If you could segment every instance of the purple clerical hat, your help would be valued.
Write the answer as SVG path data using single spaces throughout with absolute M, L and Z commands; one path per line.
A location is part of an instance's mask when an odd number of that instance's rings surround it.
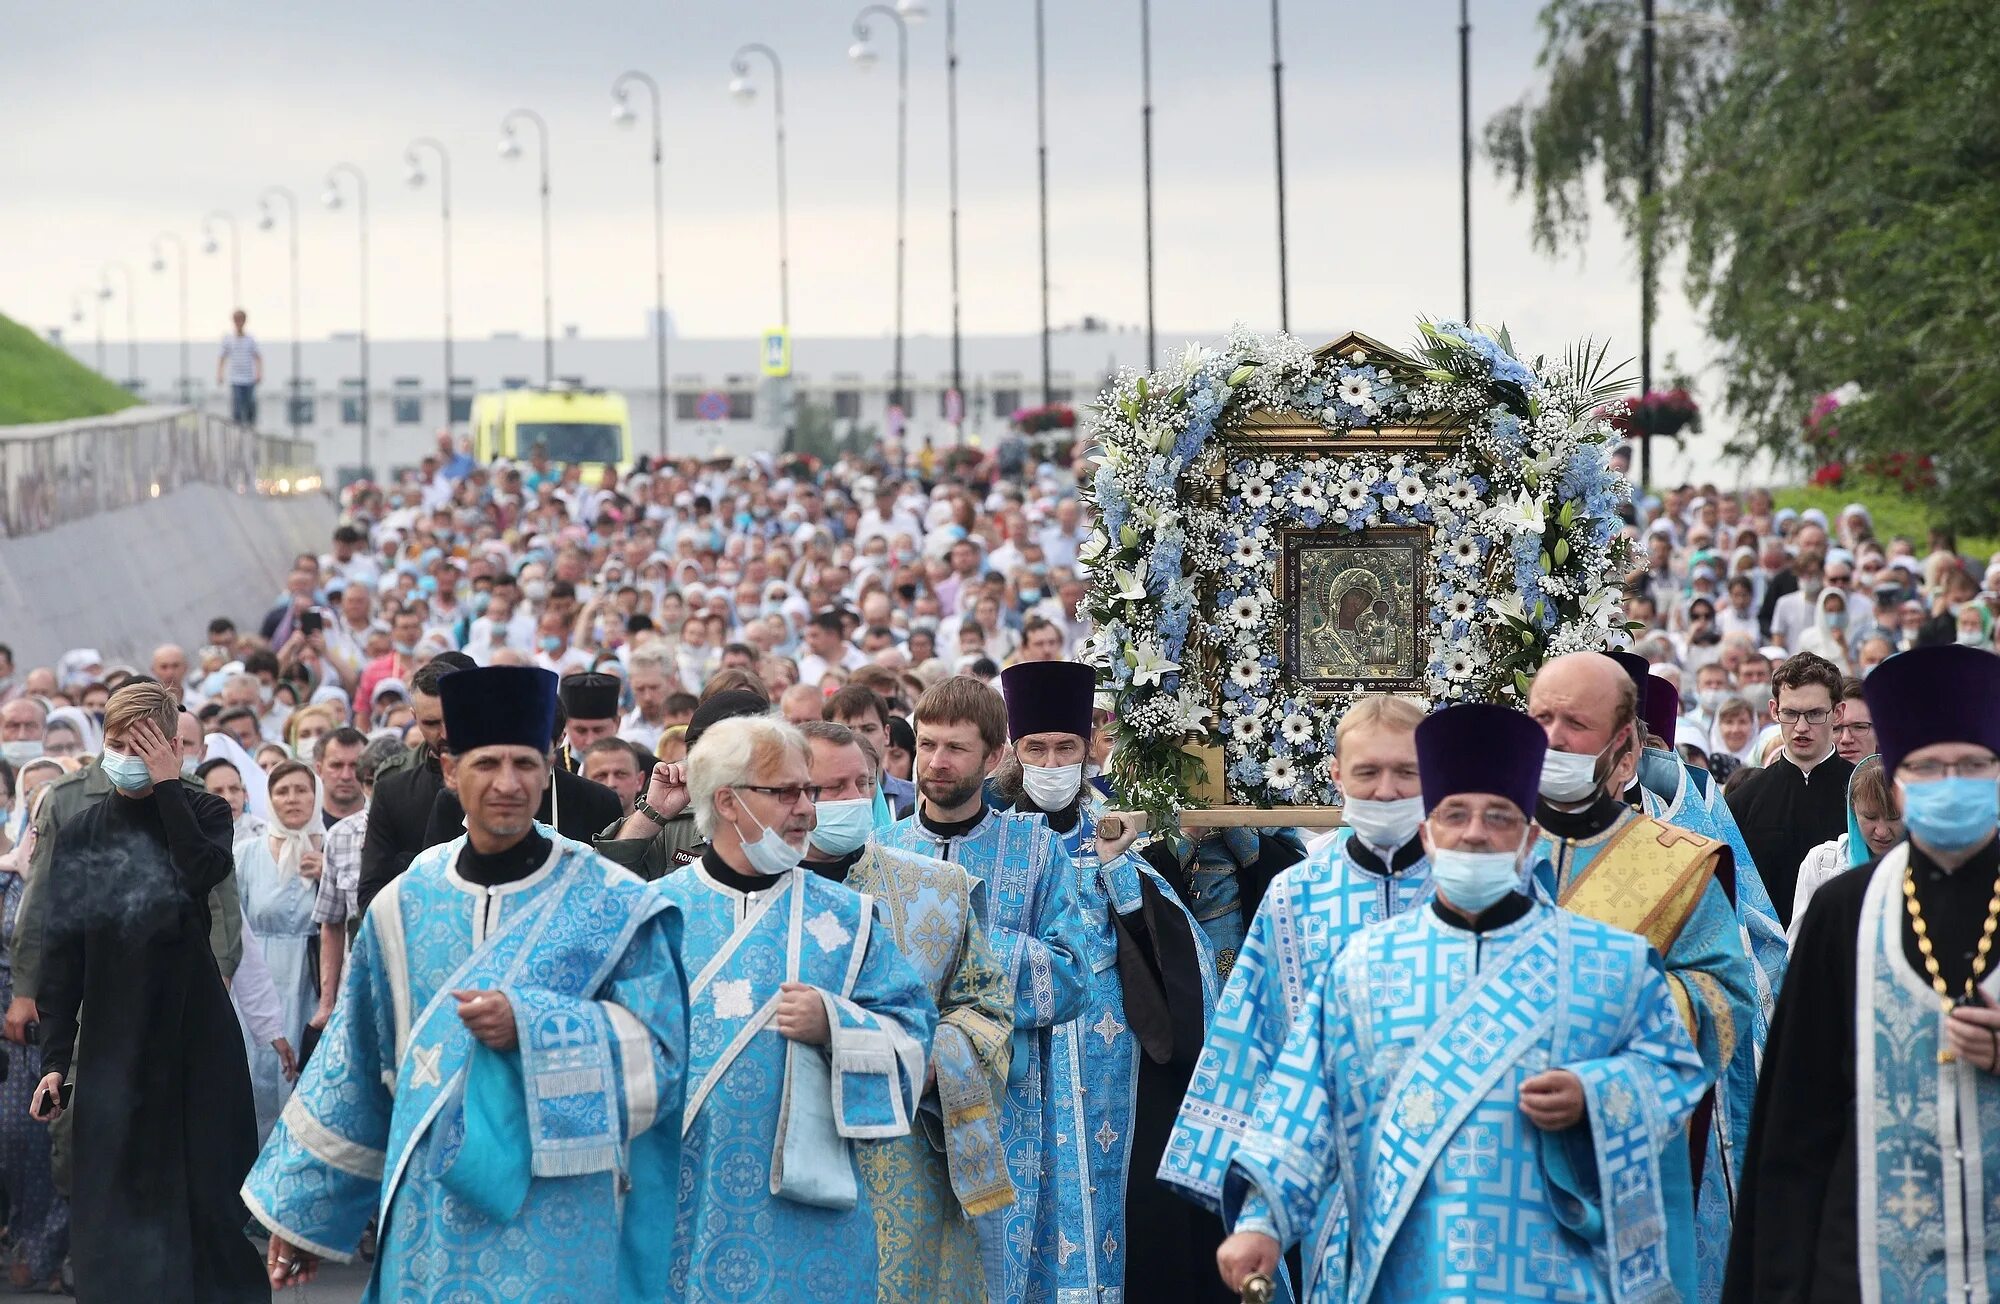
M 1465 704 L 1448 707 L 1427 717 L 1418 726 L 1415 735 L 1424 805 L 1427 814 L 1447 797 L 1462 793 L 1482 793 L 1500 796 L 1514 802 L 1526 816 L 1533 819 L 1547 742 L 1544 729 L 1523 713 L 1495 705 Z
M 1641 707 L 1646 729 L 1664 741 L 1666 748 L 1672 750 L 1676 744 L 1676 729 L 1680 708 L 1679 692 L 1669 680 L 1648 673 Z
M 1619 649 L 1606 651 L 1604 655 L 1617 662 L 1634 684 L 1636 695 L 1636 708 L 1641 718 L 1649 719 L 1647 712 L 1648 698 L 1655 677 L 1650 674 L 1651 663 L 1641 656 L 1628 650 Z
M 1949 742 L 1981 744 L 2000 755 L 2000 656 L 1971 647 L 1949 645 L 1913 649 L 1886 659 L 1863 682 L 1863 691 L 1872 717 L 1885 773 L 1892 776 L 1909 753 L 1932 744 Z
M 1092 712 L 1095 690 L 1095 673 L 1092 668 L 1075 661 L 1020 662 L 1002 671 L 1001 682 L 1008 715 L 1009 738 L 1016 740 L 1037 733 L 1069 733 L 1088 740 L 1092 733 Z

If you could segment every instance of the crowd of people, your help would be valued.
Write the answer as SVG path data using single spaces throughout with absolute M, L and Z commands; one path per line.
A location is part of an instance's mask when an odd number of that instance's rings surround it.
M 1549 661 L 1517 710 L 1362 696 L 1336 733 L 1341 827 L 1148 831 L 1115 808 L 1105 772 L 1118 739 L 1086 664 L 1084 446 L 1043 457 L 1015 438 L 982 460 L 752 458 L 659 464 L 592 483 L 543 455 L 482 466 L 448 437 L 397 483 L 350 487 L 326 552 L 301 553 L 257 620 L 223 618 L 129 666 L 84 647 L 30 668 L 0 646 L 0 872 L 8 1071 L 0 1080 L 0 1164 L 13 1283 L 99 1298 L 262 1299 L 336 1258 L 371 1257 L 380 1297 L 805 1300 L 1225 1300 L 1269 1288 L 1307 1300 L 1980 1298 L 1989 1271 L 1980 1175 L 2000 1153 L 2000 1015 L 1988 959 L 2000 909 L 1999 565 L 1958 556 L 1949 537 L 1878 538 L 1867 511 L 1776 511 L 1768 493 L 1685 486 L 1631 507 L 1630 646 Z

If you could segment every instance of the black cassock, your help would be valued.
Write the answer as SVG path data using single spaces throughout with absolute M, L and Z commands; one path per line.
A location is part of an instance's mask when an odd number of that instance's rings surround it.
M 1799 868 L 1810 850 L 1847 832 L 1847 788 L 1855 766 L 1833 753 L 1806 774 L 1781 753 L 1769 766 L 1752 771 L 1726 801 L 1743 834 L 1747 848 L 1783 924 L 1790 926 Z
M 75 1078 L 70 1242 L 79 1299 L 127 1299 L 143 1304 L 211 1304 L 270 1298 L 261 1255 L 244 1234 L 248 1216 L 238 1191 L 257 1154 L 254 1108 L 242 1034 L 209 945 L 208 893 L 233 872 L 230 808 L 223 800 L 169 780 L 141 799 L 112 794 L 61 826 L 53 851 L 57 864 L 39 1002 L 44 1019 L 43 1069 Z
M 1841 873 L 1816 891 L 1806 912 L 1776 1008 L 1762 1063 L 1732 1237 L 1723 1304 L 1847 1304 L 1859 1301 L 1855 1109 L 1857 952 L 1862 903 L 1874 866 Z M 1947 874 L 1913 845 L 1910 852 L 1918 899 L 1948 991 L 1961 992 L 1971 967 L 2000 864 L 2000 842 L 1992 842 L 1955 871 Z M 1929 983 L 1899 889 L 1892 904 L 1901 918 L 1903 961 Z
M 562 836 L 589 846 L 593 839 L 624 818 L 625 813 L 618 795 L 607 787 L 557 767 L 535 817 L 537 821 L 555 828 Z M 455 791 L 441 787 L 434 800 L 426 834 L 426 846 L 439 845 L 464 835 L 464 811 Z

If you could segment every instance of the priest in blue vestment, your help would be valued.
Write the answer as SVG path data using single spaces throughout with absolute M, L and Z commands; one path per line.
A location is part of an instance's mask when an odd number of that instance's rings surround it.
M 1864 1301 L 1868 1304 L 1953 1304 L 2000 1295 L 2000 978 L 1990 946 L 2000 909 L 2000 658 L 1971 647 L 1946 646 L 1908 651 L 1884 661 L 1863 683 L 1885 772 L 1898 785 L 1908 837 L 1873 863 L 1838 875 L 1814 892 L 1801 922 L 1792 971 L 1811 979 L 1788 984 L 1778 998 L 1752 1120 L 1724 1299 L 1730 1304 L 1806 1304 L 1810 1301 Z
M 1233 1290 L 1274 1272 L 1282 1245 L 1304 1244 L 1306 1300 L 1406 1304 L 1439 1299 L 1594 1300 L 1660 1304 L 1679 1298 L 1671 1264 L 1663 1159 L 1681 1145 L 1687 1119 L 1711 1080 L 1644 940 L 1529 896 L 1526 859 L 1534 845 L 1533 808 L 1546 741 L 1533 721 L 1506 708 L 1463 704 L 1432 715 L 1416 729 L 1434 896 L 1430 905 L 1362 929 L 1311 991 L 1258 1101 L 1255 1124 L 1231 1158 L 1222 1199 L 1234 1231 L 1217 1256 L 1223 1280 Z
M 1056 833 L 1074 868 L 1088 972 L 1083 1012 L 1052 1030 L 1049 1065 L 1042 1084 L 1042 1178 L 1026 1299 L 1035 1300 L 1116 1301 L 1190 1297 L 1191 1274 L 1205 1271 L 1223 1234 L 1216 1218 L 1164 1192 L 1154 1177 L 1201 1041 L 1218 984 L 1208 938 L 1171 885 L 1142 857 L 1130 850 L 1136 826 L 1107 837 L 1103 802 L 1082 783 L 1097 679 L 1091 667 L 1070 661 L 1020 662 L 1001 674 L 1014 764 L 1003 770 L 998 787 L 1012 810 L 1039 819 Z
M 677 913 L 632 875 L 532 819 L 549 781 L 557 677 L 538 668 L 498 667 L 455 671 L 439 680 L 448 746 L 442 772 L 465 808 L 465 834 L 422 854 L 375 898 L 357 936 L 333 1018 L 242 1192 L 253 1214 L 272 1231 L 267 1267 L 277 1288 L 310 1281 L 319 1259 L 349 1260 L 371 1218 L 378 1220 L 378 1257 L 364 1300 L 483 1298 L 649 1301 L 667 1298 L 687 1021 Z
M 1218 1211 L 1229 1161 L 1252 1122 L 1256 1098 L 1311 990 L 1350 937 L 1367 925 L 1402 914 L 1429 897 L 1430 869 L 1419 832 L 1424 810 L 1414 730 L 1427 713 L 1423 703 L 1410 698 L 1374 694 L 1357 699 L 1337 725 L 1331 774 L 1342 789 L 1345 823 L 1330 842 L 1272 880 L 1226 982 L 1158 1175 L 1196 1201 Z
M 1027 1298 L 1045 1168 L 1044 1083 L 1050 1071 L 1053 1029 L 1078 1017 L 1085 1009 L 1091 981 L 1085 921 L 1078 906 L 1078 870 L 1054 830 L 1038 816 L 989 808 L 984 786 L 1007 752 L 1007 707 L 1000 694 L 974 677 L 953 675 L 926 691 L 915 708 L 917 811 L 879 836 L 882 844 L 959 864 L 985 884 L 990 942 L 1014 993 L 1014 1030 L 1006 1092 L 1001 1104 L 1001 1137 L 1016 1198 L 1011 1206 L 981 1215 L 977 1222 L 989 1300 L 1014 1304 Z
M 903 959 L 873 897 L 801 867 L 818 800 L 808 743 L 798 729 L 769 714 L 723 720 L 703 733 L 687 758 L 688 797 L 707 847 L 700 859 L 652 886 L 684 918 L 682 956 L 690 975 L 688 1073 L 669 1299 L 710 1304 L 873 1300 L 880 1272 L 875 1214 L 854 1143 L 907 1136 L 926 1086 L 927 1056 L 938 1014 L 923 978 Z

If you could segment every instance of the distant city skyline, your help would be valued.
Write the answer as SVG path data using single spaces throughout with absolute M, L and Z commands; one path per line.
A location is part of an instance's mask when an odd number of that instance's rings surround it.
M 19 9 L 0 53 L 0 102 L 24 124 L 0 162 L 0 240 L 10 252 L 0 311 L 78 341 L 95 335 L 89 302 L 82 330 L 67 324 L 75 294 L 98 287 L 107 260 L 133 268 L 141 339 L 176 336 L 175 274 L 150 271 L 154 235 L 172 230 L 189 246 L 191 334 L 206 342 L 227 328 L 229 255 L 200 253 L 202 214 L 230 210 L 241 229 L 245 305 L 263 339 L 287 337 L 286 231 L 257 229 L 257 194 L 282 184 L 301 199 L 302 336 L 315 339 L 355 328 L 355 210 L 319 206 L 327 168 L 348 160 L 370 177 L 373 337 L 426 340 L 441 332 L 437 191 L 404 185 L 403 148 L 417 135 L 435 135 L 453 152 L 456 334 L 540 336 L 539 240 L 533 148 L 512 164 L 498 157 L 500 118 L 513 107 L 535 107 L 551 124 L 555 323 L 594 338 L 643 335 L 653 299 L 647 130 L 613 126 L 611 81 L 629 67 L 660 79 L 666 116 L 668 306 L 683 337 L 750 337 L 778 321 L 770 77 L 756 67 L 757 100 L 744 106 L 727 95 L 730 56 L 744 40 L 767 41 L 784 57 L 791 154 L 792 326 L 797 335 L 887 337 L 893 320 L 894 34 L 878 25 L 879 65 L 865 73 L 847 58 L 856 3 L 836 0 L 566 5 L 558 16 L 524 3 L 392 5 L 382 0 L 297 10 L 197 0 L 166 10 L 134 0 L 106 0 L 81 24 L 74 9 Z M 1459 310 L 1457 8 L 1450 0 L 1346 8 L 1290 0 L 1283 14 L 1293 324 L 1340 322 L 1399 343 L 1418 317 Z M 1153 4 L 1157 284 L 1162 356 L 1238 322 L 1273 330 L 1278 320 L 1268 9 L 1264 4 L 1158 0 Z M 1137 3 L 1048 4 L 1052 319 L 1144 324 Z M 959 7 L 963 320 L 968 335 L 1034 332 L 1038 323 L 1032 7 L 1028 0 L 964 0 Z M 1638 352 L 1637 260 L 1604 212 L 1583 255 L 1550 260 L 1531 249 L 1528 204 L 1509 196 L 1481 155 L 1474 167 L 1474 315 L 1545 351 L 1584 335 L 1608 337 L 1622 357 Z M 929 20 L 912 25 L 908 332 L 949 334 L 943 0 L 929 0 Z M 1474 127 L 1536 83 L 1536 2 L 1474 0 Z M 1698 372 L 1712 350 L 1665 267 L 1655 357 Z M 124 339 L 124 305 L 107 304 L 107 338 Z

